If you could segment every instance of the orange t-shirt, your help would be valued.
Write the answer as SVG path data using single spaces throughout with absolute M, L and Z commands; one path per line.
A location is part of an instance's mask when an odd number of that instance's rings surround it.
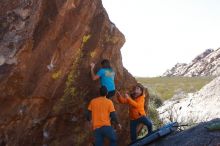
M 144 95 L 140 96 L 133 100 L 133 99 L 129 97 L 130 98 L 118 97 L 118 99 L 120 103 L 129 104 L 129 115 L 131 120 L 135 120 L 141 117 L 141 116 L 145 116 L 146 114 L 144 107 L 145 101 L 145 96 Z
M 99 128 L 103 126 L 111 126 L 110 119 L 110 113 L 115 111 L 114 105 L 113 104 L 111 100 L 106 98 L 107 97 L 98 97 L 94 99 L 93 99 L 90 103 L 88 107 L 88 110 L 92 112 L 92 121 L 93 129 L 95 129 Z

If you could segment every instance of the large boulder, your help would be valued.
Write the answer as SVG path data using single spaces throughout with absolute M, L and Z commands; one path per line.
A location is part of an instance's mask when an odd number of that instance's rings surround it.
M 97 63 L 97 69 L 100 65 L 100 61 L 105 58 L 110 60 L 113 68 L 116 72 L 116 86 L 118 90 L 123 90 L 129 88 L 136 83 L 135 79 L 131 76 L 123 66 L 120 50 L 125 41 L 124 36 L 110 20 L 102 4 L 101 0 L 2 0 L 0 4 L 0 82 L 0 145 L 20 146 L 57 145 L 67 146 L 71 145 L 80 146 L 88 145 L 91 133 L 86 127 L 84 112 L 90 99 L 98 95 L 99 83 L 91 80 L 90 75 L 90 63 L 93 62 Z M 122 124 L 128 128 L 128 117 L 127 110 L 115 103 Z M 118 136 L 122 139 L 118 144 L 123 145 L 129 142 L 128 131 L 125 131 Z
M 184 93 L 176 95 L 172 98 L 171 99 L 164 102 L 162 106 L 158 108 L 159 115 L 160 119 L 166 123 L 172 121 L 176 121 L 182 124 L 193 125 L 193 124 L 211 120 L 216 118 L 220 118 L 220 77 L 217 77 L 212 81 L 208 84 L 204 86 L 201 90 L 195 93 L 184 94 Z

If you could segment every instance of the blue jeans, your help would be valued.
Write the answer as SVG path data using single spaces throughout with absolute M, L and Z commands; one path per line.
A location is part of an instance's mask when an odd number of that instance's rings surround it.
M 117 138 L 116 140 L 116 134 L 114 130 L 111 126 L 105 126 L 95 129 L 94 133 L 95 135 L 95 146 L 103 146 L 104 138 L 105 137 L 107 137 L 108 138 L 110 142 L 110 146 L 117 146 L 116 142 Z
M 130 123 L 130 133 L 131 141 L 135 141 L 137 138 L 137 136 L 136 129 L 139 124 L 142 123 L 147 126 L 148 130 L 148 133 L 151 133 L 152 131 L 152 123 L 149 118 L 145 117 L 147 116 L 143 116 L 135 120 L 131 120 Z

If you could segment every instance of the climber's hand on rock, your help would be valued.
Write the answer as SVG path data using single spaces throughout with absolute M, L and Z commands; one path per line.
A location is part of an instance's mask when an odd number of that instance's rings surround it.
M 94 63 L 91 63 L 90 66 L 92 69 L 96 66 L 95 65 Z

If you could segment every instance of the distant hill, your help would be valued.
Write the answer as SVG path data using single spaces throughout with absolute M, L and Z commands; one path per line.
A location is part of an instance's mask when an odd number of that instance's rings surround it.
M 173 68 L 166 71 L 162 76 L 183 76 L 187 77 L 204 76 L 219 76 L 220 74 L 220 48 L 216 50 L 210 49 L 208 49 L 201 54 L 196 57 L 196 58 L 192 60 L 192 62 L 188 64 L 184 63 L 177 63 Z

